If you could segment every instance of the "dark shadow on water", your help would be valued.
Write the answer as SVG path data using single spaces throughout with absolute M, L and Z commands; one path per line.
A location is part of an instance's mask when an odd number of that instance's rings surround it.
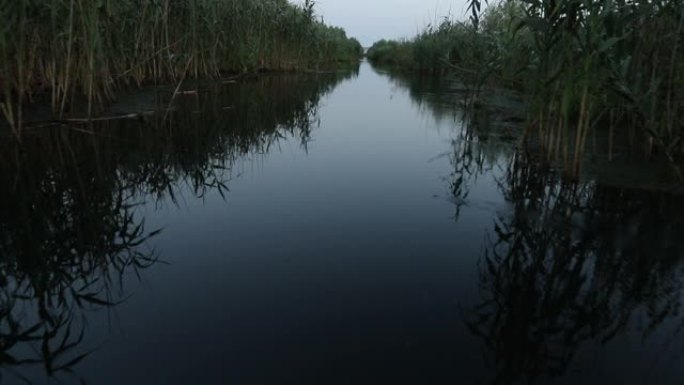
M 204 85 L 202 92 L 185 94 L 174 99 L 171 113 L 143 115 L 139 118 L 36 129 L 27 133 L 21 146 L 6 139 L 0 142 L 0 224 L 0 380 L 30 382 L 40 378 L 51 378 L 69 382 L 79 380 L 77 365 L 90 354 L 97 354 L 97 346 L 87 340 L 87 328 L 89 313 L 115 307 L 131 295 L 130 284 L 160 261 L 154 251 L 153 239 L 162 229 L 146 229 L 142 206 L 151 202 L 166 200 L 176 202 L 184 193 L 199 198 L 216 191 L 226 199 L 233 166 L 238 159 L 267 152 L 283 138 L 296 138 L 305 148 L 316 121 L 316 110 L 321 97 L 342 81 L 356 75 L 356 71 L 313 75 L 263 76 L 255 80 L 221 85 Z M 170 94 L 163 98 L 147 97 L 163 105 L 169 104 Z

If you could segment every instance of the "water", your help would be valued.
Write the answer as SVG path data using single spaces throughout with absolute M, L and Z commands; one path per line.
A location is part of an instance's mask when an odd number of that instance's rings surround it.
M 239 83 L 188 86 L 200 92 L 179 97 L 171 114 L 144 115 L 140 119 L 30 133 L 22 150 L 5 143 L 0 156 L 0 214 L 2 383 L 35 383 L 159 384 L 542 383 L 679 384 L 684 373 L 680 307 L 682 299 L 682 196 L 665 192 L 606 186 L 589 179 L 578 185 L 566 184 L 521 152 L 503 128 L 474 127 L 455 107 L 464 96 L 456 83 L 393 77 L 363 64 L 358 71 L 329 74 L 267 76 Z M 169 90 L 163 89 L 123 98 L 112 110 L 127 113 L 169 103 Z

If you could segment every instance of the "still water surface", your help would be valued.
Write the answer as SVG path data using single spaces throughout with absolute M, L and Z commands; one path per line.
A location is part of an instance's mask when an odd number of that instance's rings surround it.
M 594 179 L 575 185 L 564 183 L 505 138 L 467 122 L 455 107 L 462 98 L 456 84 L 409 77 L 395 78 L 363 63 L 356 72 L 331 74 L 268 76 L 244 82 L 207 86 L 179 98 L 171 115 L 31 134 L 21 150 L 7 145 L 1 158 L 0 194 L 1 312 L 2 383 L 47 382 L 107 384 L 497 384 L 520 383 L 561 384 L 680 384 L 684 374 L 684 340 L 681 315 L 684 199 L 676 194 L 606 186 Z M 123 99 L 112 110 L 145 109 L 169 97 L 162 92 Z

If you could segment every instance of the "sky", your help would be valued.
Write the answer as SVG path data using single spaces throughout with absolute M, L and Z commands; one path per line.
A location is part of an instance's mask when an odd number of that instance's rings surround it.
M 423 27 L 440 20 L 445 16 L 450 15 L 458 19 L 465 19 L 466 0 L 316 0 L 315 14 L 322 16 L 326 24 L 344 28 L 349 36 L 357 38 L 364 46 L 369 46 L 376 41 L 385 38 L 392 39 L 409 38 L 417 34 Z M 304 0 L 296 0 L 295 3 L 302 3 Z

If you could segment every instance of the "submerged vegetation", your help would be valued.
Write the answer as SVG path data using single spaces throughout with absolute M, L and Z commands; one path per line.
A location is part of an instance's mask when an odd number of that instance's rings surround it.
M 312 69 L 358 60 L 364 52 L 358 41 L 348 38 L 343 30 L 323 24 L 314 13 L 314 2 L 309 0 L 300 6 L 291 4 L 286 0 L 128 0 L 124 1 L 58 0 L 0 0 L 0 106 L 5 120 L 13 129 L 16 136 L 20 136 L 25 105 L 35 102 L 50 105 L 53 115 L 61 116 L 77 104 L 86 105 L 88 114 L 113 98 L 117 90 L 124 86 L 135 86 L 154 81 L 181 81 L 187 78 L 216 78 L 229 73 L 263 70 L 299 70 Z
M 566 174 L 575 177 L 579 175 L 589 132 L 598 130 L 607 135 L 611 154 L 614 140 L 629 142 L 630 151 L 652 158 L 666 159 L 680 179 L 684 177 L 680 169 L 684 161 L 684 32 L 684 4 L 677 0 L 634 1 L 630 0 L 531 0 L 527 1 L 505 0 L 479 13 L 484 1 L 470 0 L 471 18 L 464 22 L 445 20 L 437 26 L 431 26 L 413 39 L 401 42 L 378 41 L 368 52 L 369 61 L 377 65 L 392 65 L 396 68 L 441 74 L 448 72 L 456 73 L 466 86 L 475 91 L 503 87 L 518 91 L 524 96 L 527 127 L 524 138 L 528 147 L 540 151 L 546 161 L 561 164 Z

